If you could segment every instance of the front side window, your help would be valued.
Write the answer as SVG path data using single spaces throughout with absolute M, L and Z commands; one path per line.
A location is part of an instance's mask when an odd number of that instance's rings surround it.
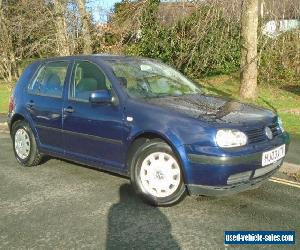
M 82 101 L 88 101 L 91 94 L 96 91 L 102 90 L 106 90 L 111 91 L 111 85 L 104 73 L 100 70 L 98 66 L 92 63 L 85 61 L 79 61 L 81 62 L 76 62 L 74 68 L 72 81 L 70 86 L 69 95 L 69 99 L 77 100 Z
M 55 97 L 62 97 L 63 89 L 68 67 L 68 62 L 50 62 L 52 63 L 48 63 L 41 68 L 39 70 L 36 76 L 32 82 L 29 87 L 29 91 L 34 94 L 42 95 L 46 96 Z

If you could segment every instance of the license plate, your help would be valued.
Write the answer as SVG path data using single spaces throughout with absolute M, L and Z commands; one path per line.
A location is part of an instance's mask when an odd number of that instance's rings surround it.
M 264 166 L 269 165 L 277 161 L 285 156 L 285 145 L 286 144 L 282 145 L 281 146 L 269 151 L 263 153 L 262 156 L 262 166 Z

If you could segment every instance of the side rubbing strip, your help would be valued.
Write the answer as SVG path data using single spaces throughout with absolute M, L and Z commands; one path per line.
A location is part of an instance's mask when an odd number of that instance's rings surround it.
M 118 144 L 123 144 L 121 140 L 112 139 L 108 138 L 101 137 L 93 135 L 86 134 L 82 133 L 65 130 L 56 128 L 39 125 L 35 126 L 38 128 L 50 130 L 63 133 L 65 134 L 69 134 L 79 136 L 93 140 L 107 142 L 107 143 Z

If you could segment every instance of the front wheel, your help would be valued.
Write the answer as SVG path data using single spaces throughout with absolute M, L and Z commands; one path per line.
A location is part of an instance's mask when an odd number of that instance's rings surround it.
M 179 161 L 169 145 L 162 141 L 163 140 L 151 140 L 145 143 L 138 149 L 133 158 L 131 165 L 131 181 L 137 192 L 140 196 L 152 205 L 161 206 L 171 205 L 174 204 L 184 197 L 185 193 L 185 187 L 182 176 L 182 170 Z

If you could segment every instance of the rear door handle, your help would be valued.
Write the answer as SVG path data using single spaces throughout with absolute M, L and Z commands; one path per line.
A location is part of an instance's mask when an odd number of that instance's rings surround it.
M 27 108 L 31 110 L 34 106 L 35 105 L 33 101 L 31 101 L 33 100 L 29 101 L 26 105 Z
M 73 113 L 75 110 L 71 107 L 67 107 L 69 108 L 64 108 L 64 112 L 69 113 Z

